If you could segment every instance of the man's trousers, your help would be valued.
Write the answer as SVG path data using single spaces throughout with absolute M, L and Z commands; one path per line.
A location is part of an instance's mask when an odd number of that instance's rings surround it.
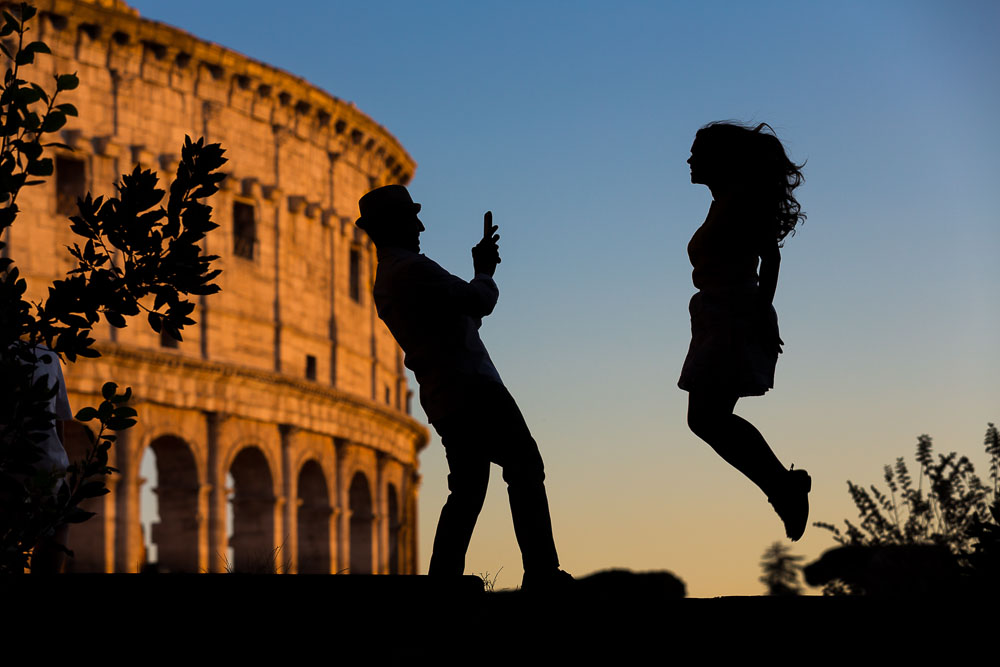
M 430 575 L 463 575 L 465 568 L 465 557 L 477 519 L 485 499 L 492 462 L 501 466 L 508 493 L 515 534 L 520 548 L 525 572 L 547 573 L 559 568 L 545 489 L 543 463 L 537 446 L 513 398 L 503 385 L 497 382 L 481 381 L 470 387 L 461 406 L 446 417 L 431 422 L 441 437 L 449 466 L 448 485 L 450 493 L 440 515 L 429 570 Z

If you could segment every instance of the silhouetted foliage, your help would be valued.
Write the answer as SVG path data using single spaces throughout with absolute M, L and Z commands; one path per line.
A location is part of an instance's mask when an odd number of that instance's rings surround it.
M 768 595 L 777 596 L 795 596 L 801 594 L 802 589 L 799 583 L 800 563 L 804 557 L 791 554 L 790 548 L 779 542 L 775 542 L 764 552 L 760 563 L 763 573 L 759 580 L 767 587 Z
M 594 572 L 576 580 L 576 585 L 568 592 L 584 598 L 605 600 L 610 604 L 616 604 L 626 600 L 637 607 L 660 604 L 669 599 L 684 598 L 687 592 L 685 583 L 671 572 L 665 570 L 637 572 L 621 568 L 613 568 Z
M 952 597 L 978 592 L 976 579 L 963 570 L 956 557 L 945 545 L 924 544 L 849 545 L 835 547 L 824 552 L 819 559 L 803 568 L 804 579 L 810 586 L 823 586 L 826 594 L 847 594 L 896 599 L 916 599 Z
M 893 465 L 884 467 L 884 478 L 889 490 L 888 495 L 873 485 L 867 489 L 848 481 L 849 492 L 859 512 L 860 525 L 844 520 L 845 530 L 823 521 L 813 524 L 832 532 L 835 541 L 844 546 L 937 545 L 951 553 L 964 574 L 978 583 L 996 582 L 1000 566 L 1000 499 L 997 492 L 1000 481 L 1000 434 L 994 424 L 989 423 L 984 443 L 989 458 L 991 486 L 982 482 L 968 457 L 952 453 L 933 456 L 931 437 L 922 434 L 918 439 L 916 457 L 919 469 L 915 482 L 902 456 Z M 827 585 L 823 592 L 830 594 L 857 592 L 841 580 Z
M 20 572 L 27 566 L 29 549 L 60 525 L 83 521 L 93 515 L 77 507 L 83 500 L 108 493 L 103 479 L 115 470 L 107 465 L 114 433 L 136 424 L 136 411 L 127 406 L 132 390 L 118 393 L 115 382 L 104 383 L 102 404 L 77 411 L 76 419 L 101 424 L 84 459 L 69 466 L 65 484 L 52 493 L 60 474 L 40 474 L 33 465 L 43 457 L 39 445 L 55 417 L 48 409 L 55 392 L 44 375 L 36 378 L 34 349 L 41 344 L 68 361 L 99 356 L 90 334 L 102 315 L 112 327 L 125 327 L 125 317 L 145 312 L 149 323 L 158 333 L 162 328 L 179 341 L 195 304 L 185 296 L 211 294 L 220 288 L 210 282 L 220 273 L 209 266 L 216 257 L 203 255 L 197 243 L 216 225 L 210 221 L 211 208 L 201 201 L 215 193 L 224 175 L 215 171 L 226 161 L 221 146 L 187 138 L 166 209 L 159 205 L 165 194 L 152 171 L 137 168 L 117 183 L 118 197 L 92 197 L 89 193 L 77 202 L 79 214 L 70 218 L 72 231 L 84 240 L 69 249 L 78 266 L 52 285 L 44 302 L 26 301 L 27 284 L 1 241 L 0 276 L 0 418 L 0 572 Z M 21 78 L 21 67 L 32 64 L 35 54 L 51 52 L 42 41 L 24 43 L 35 8 L 23 2 L 15 13 L 4 11 L 0 37 L 18 36 L 15 51 L 0 43 L 0 50 L 12 61 L 5 74 L 0 102 L 0 235 L 18 216 L 17 197 L 23 187 L 36 185 L 53 173 L 53 158 L 42 156 L 46 147 L 71 148 L 58 142 L 43 142 L 44 136 L 58 131 L 77 112 L 73 104 L 55 103 L 60 93 L 79 86 L 75 74 L 56 74 L 53 94 Z

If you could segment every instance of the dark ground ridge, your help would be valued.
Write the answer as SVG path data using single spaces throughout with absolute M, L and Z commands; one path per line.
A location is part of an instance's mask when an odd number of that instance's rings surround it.
M 224 652 L 228 660 L 313 651 L 328 651 L 332 662 L 349 655 L 353 664 L 515 664 L 535 657 L 556 664 L 677 664 L 678 654 L 715 658 L 815 656 L 853 646 L 868 656 L 896 656 L 905 646 L 914 649 L 929 639 L 919 628 L 932 620 L 937 637 L 994 637 L 998 599 L 881 599 L 819 596 L 687 598 L 667 580 L 618 576 L 556 592 L 505 591 L 485 592 L 480 577 L 469 576 L 444 581 L 423 576 L 356 575 L 122 574 L 38 575 L 0 577 L 3 647 L 52 628 L 53 621 L 80 637 L 95 631 L 106 651 L 136 658 L 162 652 L 178 658 L 204 654 L 205 646 Z

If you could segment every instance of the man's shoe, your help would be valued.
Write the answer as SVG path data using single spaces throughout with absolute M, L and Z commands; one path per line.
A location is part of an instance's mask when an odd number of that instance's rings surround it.
M 534 593 L 553 593 L 566 592 L 574 589 L 576 581 L 570 574 L 560 569 L 555 569 L 550 571 L 538 572 L 525 572 L 522 581 L 521 590 Z
M 808 494 L 811 489 L 811 479 L 806 471 L 791 469 L 787 475 L 784 489 L 768 498 L 784 524 L 787 537 L 793 541 L 800 539 L 803 534 L 807 524 L 809 511 Z

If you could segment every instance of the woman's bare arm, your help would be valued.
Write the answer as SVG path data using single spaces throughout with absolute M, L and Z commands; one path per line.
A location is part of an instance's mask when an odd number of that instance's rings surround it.
M 760 262 L 758 288 L 760 304 L 764 306 L 772 304 L 775 293 L 780 264 L 780 251 L 776 240 L 771 240 L 760 252 Z

